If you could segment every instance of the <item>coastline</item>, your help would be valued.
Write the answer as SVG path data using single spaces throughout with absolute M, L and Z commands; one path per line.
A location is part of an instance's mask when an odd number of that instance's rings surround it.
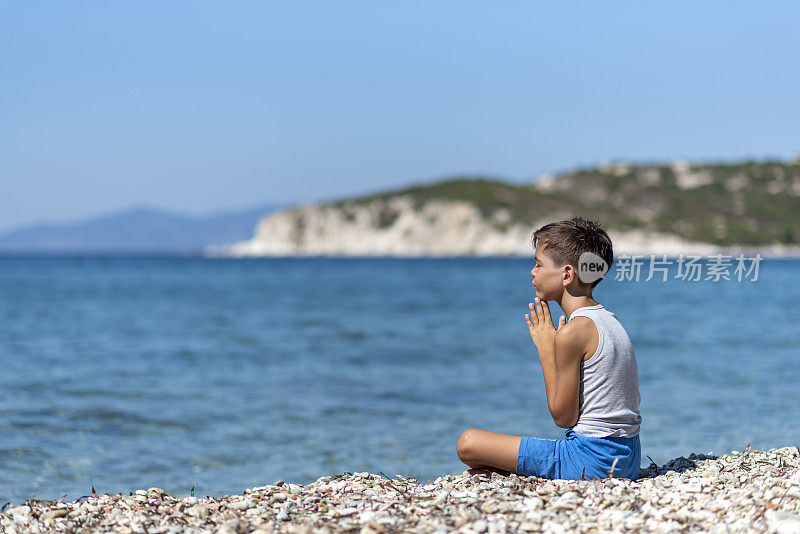
M 466 200 L 430 199 L 419 205 L 410 194 L 383 199 L 338 204 L 308 204 L 270 214 L 260 220 L 251 238 L 244 241 L 205 247 L 204 254 L 208 257 L 290 257 L 294 256 L 387 257 L 516 256 L 528 257 L 532 255 L 531 240 L 533 230 L 566 214 L 533 214 L 523 223 L 507 207 L 490 210 Z M 784 243 L 773 236 L 759 245 L 741 245 L 731 239 L 718 244 L 683 237 L 680 232 L 641 227 L 635 228 L 611 225 L 607 230 L 616 254 L 669 255 L 760 254 L 764 257 L 800 257 L 800 245 Z
M 208 498 L 175 497 L 156 487 L 124 495 L 95 494 L 72 501 L 29 499 L 17 506 L 6 504 L 0 514 L 0 529 L 7 533 L 38 532 L 76 532 L 165 533 L 192 532 L 249 533 L 288 532 L 388 532 L 392 531 L 485 533 L 502 532 L 594 532 L 598 531 L 665 532 L 680 530 L 712 532 L 800 532 L 800 447 L 790 446 L 763 451 L 748 448 L 720 456 L 697 454 L 676 458 L 659 467 L 655 463 L 641 470 L 637 481 L 613 478 L 579 481 L 553 480 L 522 476 L 446 475 L 426 484 L 415 479 L 367 473 L 345 473 L 322 477 L 306 486 L 282 482 L 246 489 L 242 494 Z
M 273 222 L 283 223 L 281 213 L 265 221 L 264 227 L 250 240 L 230 244 L 210 246 L 203 248 L 203 256 L 210 258 L 305 257 L 365 257 L 427 258 L 484 257 L 530 258 L 533 253 L 530 243 L 529 228 L 518 226 L 505 233 L 488 230 L 481 225 L 468 231 L 447 231 L 436 228 L 422 228 L 410 237 L 392 230 L 379 230 L 371 227 L 353 228 L 344 225 L 337 234 L 333 229 L 338 224 L 321 225 L 312 238 L 288 234 L 280 227 L 272 229 Z M 732 256 L 734 260 L 740 254 L 750 257 L 760 254 L 762 258 L 800 258 L 800 246 L 775 243 L 767 245 L 733 245 L 725 246 L 687 240 L 676 235 L 638 230 L 622 232 L 609 230 L 608 234 L 613 242 L 615 258 L 622 255 L 638 255 L 674 258 L 681 256 L 710 256 L 718 254 Z
M 531 259 L 533 252 L 471 254 L 467 253 L 399 253 L 367 252 L 361 251 L 356 253 L 342 252 L 322 252 L 316 251 L 284 253 L 231 253 L 226 249 L 217 246 L 204 249 L 199 256 L 208 259 L 286 258 L 337 258 L 370 259 L 382 258 L 413 259 L 500 258 L 517 259 Z M 671 249 L 639 247 L 631 248 L 614 248 L 615 259 L 621 255 L 636 255 L 648 258 L 652 255 L 658 260 L 664 255 L 670 259 L 677 259 L 682 255 L 687 259 L 691 256 L 709 257 L 719 254 L 732 257 L 733 262 L 739 254 L 743 254 L 747 260 L 751 260 L 758 254 L 763 259 L 800 259 L 800 247 L 740 247 L 690 247 L 679 249 Z

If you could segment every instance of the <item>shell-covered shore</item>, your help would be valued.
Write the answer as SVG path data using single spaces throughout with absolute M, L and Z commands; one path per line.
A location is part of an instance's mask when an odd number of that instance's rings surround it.
M 366 473 L 346 473 L 323 477 L 305 486 L 280 481 L 219 498 L 174 497 L 158 488 L 113 495 L 95 494 L 72 501 L 29 499 L 22 505 L 6 503 L 0 515 L 0 531 L 7 533 L 50 532 L 90 533 L 99 532 L 142 533 L 215 532 L 225 533 L 310 532 L 453 532 L 474 533 L 517 532 L 757 532 L 800 533 L 800 448 L 794 446 L 762 451 L 748 448 L 719 456 L 693 454 L 642 469 L 636 481 L 612 478 L 576 481 L 551 480 L 513 475 L 448 475 L 426 483 L 412 478 Z

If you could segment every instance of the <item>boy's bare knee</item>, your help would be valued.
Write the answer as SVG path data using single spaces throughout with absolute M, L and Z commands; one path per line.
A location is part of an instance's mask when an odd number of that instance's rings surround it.
M 474 456 L 475 448 L 476 428 L 471 428 L 464 431 L 460 436 L 457 443 L 457 454 L 462 461 Z

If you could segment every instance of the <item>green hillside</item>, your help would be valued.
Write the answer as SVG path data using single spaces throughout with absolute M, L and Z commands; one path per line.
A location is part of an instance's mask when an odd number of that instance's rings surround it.
M 513 184 L 483 177 L 462 177 L 431 184 L 420 185 L 332 203 L 347 211 L 347 204 L 360 204 L 409 194 L 418 208 L 427 200 L 464 200 L 474 203 L 486 216 L 500 208 L 508 208 L 514 222 L 528 223 L 545 218 L 560 219 L 578 215 L 600 221 L 605 229 L 641 229 L 675 234 L 691 240 L 726 245 L 800 244 L 800 162 L 747 162 L 735 164 L 672 164 L 668 165 L 624 164 L 573 171 L 525 185 Z M 397 215 L 387 206 L 379 219 L 384 227 L 392 224 Z

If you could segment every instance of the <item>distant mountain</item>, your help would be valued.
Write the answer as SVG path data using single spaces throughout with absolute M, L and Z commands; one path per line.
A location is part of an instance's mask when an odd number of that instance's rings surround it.
M 70 223 L 42 223 L 13 229 L 0 234 L 0 253 L 58 253 L 91 252 L 156 253 L 200 253 L 205 247 L 248 238 L 252 235 L 257 222 L 264 216 L 281 209 L 287 205 L 266 205 L 239 211 L 230 211 L 204 216 L 191 216 L 145 207 L 138 207 L 112 214 Z

